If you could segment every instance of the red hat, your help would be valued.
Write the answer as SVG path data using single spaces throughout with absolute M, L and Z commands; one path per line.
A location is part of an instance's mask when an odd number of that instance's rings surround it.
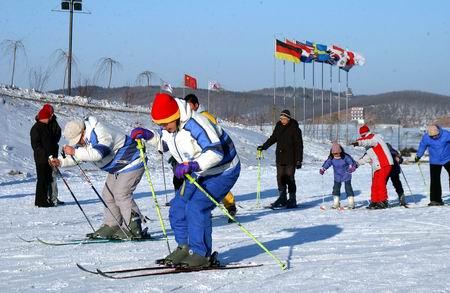
M 54 112 L 54 111 L 53 107 L 49 104 L 45 104 L 42 108 L 38 113 L 37 118 L 38 116 L 38 120 L 47 119 L 49 119 Z
M 361 136 L 369 132 L 370 130 L 368 126 L 366 125 L 364 125 L 359 128 L 359 133 Z
M 156 93 L 155 97 L 151 111 L 151 116 L 153 121 L 157 124 L 162 124 L 171 122 L 176 120 L 180 118 L 180 113 L 178 105 L 174 98 L 168 94 L 164 93 Z

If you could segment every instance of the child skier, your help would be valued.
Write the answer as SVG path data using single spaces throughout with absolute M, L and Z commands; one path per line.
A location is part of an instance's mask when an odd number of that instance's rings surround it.
M 319 171 L 322 176 L 326 170 L 331 166 L 333 166 L 334 175 L 333 198 L 333 203 L 332 208 L 336 209 L 340 208 L 340 191 L 342 183 L 344 182 L 345 190 L 347 195 L 348 205 L 349 209 L 355 209 L 354 198 L 354 193 L 351 184 L 351 173 L 355 171 L 358 165 L 354 159 L 350 155 L 346 154 L 341 145 L 337 143 L 333 143 L 330 151 L 330 155 L 324 163 Z
M 393 148 L 391 144 L 387 143 L 386 143 L 393 159 L 393 166 L 388 178 L 389 181 L 389 177 L 395 189 L 399 199 L 399 205 L 403 206 L 407 206 L 405 199 L 404 191 L 400 178 L 401 169 L 400 164 L 402 164 L 403 160 L 403 159 L 401 155 L 397 150 Z

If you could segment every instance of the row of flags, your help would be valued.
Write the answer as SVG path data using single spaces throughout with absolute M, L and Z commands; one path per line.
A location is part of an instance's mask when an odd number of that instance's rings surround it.
M 185 74 L 184 77 L 184 86 L 188 88 L 195 89 L 193 90 L 197 89 L 197 79 L 191 75 Z M 222 91 L 223 89 L 221 85 L 221 84 L 216 81 L 209 81 L 208 84 L 208 90 L 215 91 Z M 172 93 L 173 93 L 173 89 L 171 85 L 167 82 L 163 80 L 161 80 L 161 85 L 160 87 L 162 91 L 166 91 Z
M 285 42 L 276 39 L 275 50 L 275 54 L 276 58 L 296 63 L 303 62 L 305 63 L 316 62 L 326 63 L 332 65 L 336 65 L 344 70 L 349 71 L 353 66 L 357 65 L 361 66 L 365 64 L 365 58 L 361 55 L 353 51 L 347 50 L 335 45 L 329 46 L 307 41 L 305 43 L 294 40 L 285 39 Z

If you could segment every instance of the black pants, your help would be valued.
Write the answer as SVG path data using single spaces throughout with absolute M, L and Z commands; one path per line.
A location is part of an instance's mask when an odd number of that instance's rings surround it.
M 281 192 L 286 192 L 287 189 L 289 194 L 295 194 L 296 192 L 295 173 L 295 169 L 296 171 L 295 165 L 281 165 L 277 164 L 277 180 L 278 190 Z
M 404 194 L 404 190 L 402 184 L 400 180 L 400 173 L 392 171 L 387 179 L 387 182 L 390 178 L 398 196 L 400 196 Z
M 354 196 L 354 192 L 352 188 L 351 181 L 352 180 L 349 180 L 344 182 L 344 185 L 347 197 L 352 196 Z M 333 196 L 340 196 L 340 193 L 342 182 L 340 182 L 334 181 L 333 190 L 332 192 Z
M 46 164 L 40 164 L 36 163 L 37 183 L 36 183 L 35 206 L 48 206 L 51 201 L 52 189 L 51 185 L 53 181 L 52 170 L 48 163 Z
M 449 175 L 450 178 L 450 162 L 448 162 L 444 165 L 438 165 L 430 164 L 430 201 L 441 202 L 442 202 L 442 196 L 441 177 L 441 173 L 442 167 L 444 167 Z

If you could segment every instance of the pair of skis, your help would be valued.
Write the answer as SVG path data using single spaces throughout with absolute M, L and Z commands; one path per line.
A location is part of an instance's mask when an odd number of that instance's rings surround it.
M 143 267 L 125 269 L 115 270 L 102 270 L 97 268 L 92 270 L 88 269 L 77 263 L 77 267 L 81 270 L 88 273 L 93 274 L 112 279 L 126 279 L 139 277 L 143 277 L 164 275 L 186 273 L 205 271 L 218 270 L 242 269 L 262 266 L 262 264 L 236 264 L 222 265 L 206 267 L 193 268 L 185 267 L 170 267 L 162 265 Z
M 55 241 L 45 240 L 38 237 L 34 239 L 27 239 L 20 237 L 22 236 L 17 236 L 17 238 L 23 241 L 28 243 L 37 242 L 45 245 L 56 246 L 82 245 L 88 244 L 111 243 L 120 243 L 133 241 L 131 242 L 153 241 L 157 239 L 153 238 L 147 238 L 131 240 L 111 239 L 92 238 L 74 239 Z

